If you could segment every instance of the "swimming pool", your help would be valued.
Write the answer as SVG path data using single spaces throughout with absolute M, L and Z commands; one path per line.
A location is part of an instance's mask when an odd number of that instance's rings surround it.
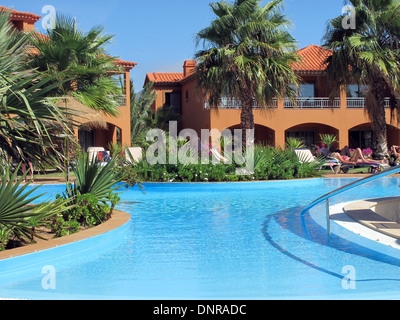
M 32 299 L 370 299 L 400 298 L 400 251 L 361 237 L 333 223 L 333 238 L 328 240 L 324 222 L 324 206 L 317 207 L 303 218 L 300 214 L 302 208 L 320 196 L 354 180 L 337 178 L 288 181 L 200 184 L 145 184 L 145 192 L 132 188 L 123 193 L 119 209 L 131 213 L 132 219 L 126 226 L 105 237 L 90 241 L 85 245 L 75 244 L 68 249 L 62 248 L 22 257 L 20 261 L 15 259 L 0 261 L 0 297 Z M 332 204 L 354 200 L 399 195 L 400 178 L 384 178 L 347 192 L 332 200 Z M 44 289 L 42 285 L 43 275 L 42 266 L 52 266 L 56 272 L 56 289 Z M 343 281 L 349 266 L 355 270 L 355 288 L 344 288 Z M 47 198 L 63 191 L 64 185 L 50 185 L 41 187 L 38 192 L 47 191 Z

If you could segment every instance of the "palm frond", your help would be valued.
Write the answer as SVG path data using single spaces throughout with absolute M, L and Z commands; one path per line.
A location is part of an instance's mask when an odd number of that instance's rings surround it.
M 298 78 L 289 65 L 297 60 L 295 52 L 295 41 L 286 30 L 288 22 L 285 16 L 281 14 L 281 1 L 272 1 L 260 8 L 260 1 L 254 0 L 234 1 L 234 3 L 221 2 L 210 4 L 217 17 L 210 26 L 200 31 L 197 35 L 197 44 L 203 43 L 203 49 L 198 51 L 195 57 L 198 61 L 197 70 L 199 77 L 199 85 L 205 90 L 209 104 L 214 107 L 218 106 L 222 97 L 229 96 L 243 101 L 244 89 L 249 90 L 251 95 L 259 105 L 267 105 L 275 98 L 284 96 L 290 89 L 289 85 L 298 82 Z

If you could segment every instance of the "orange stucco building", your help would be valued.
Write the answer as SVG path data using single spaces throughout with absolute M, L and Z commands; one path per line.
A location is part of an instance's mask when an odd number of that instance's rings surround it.
M 319 46 L 312 45 L 297 51 L 302 60 L 292 66 L 302 80 L 295 104 L 285 99 L 279 99 L 273 102 L 268 108 L 262 107 L 255 107 L 254 113 L 255 121 L 255 136 L 256 142 L 283 147 L 288 137 L 296 137 L 302 139 L 309 148 L 320 143 L 320 134 L 336 134 L 341 148 L 345 146 L 366 148 L 371 146 L 372 133 L 370 121 L 365 111 L 363 92 L 362 88 L 357 84 L 350 84 L 342 87 L 341 91 L 333 101 L 329 98 L 331 90 L 327 83 L 324 61 L 332 53 Z M 209 108 L 204 98 L 203 92 L 198 86 L 195 71 L 196 61 L 185 61 L 182 73 L 147 73 L 145 83 L 150 81 L 154 83 L 153 87 L 157 94 L 157 98 L 152 107 L 155 110 L 169 104 L 180 110 L 183 118 L 182 127 L 196 130 L 200 137 L 201 129 L 215 129 L 219 130 L 240 128 L 240 103 L 228 98 L 222 99 L 221 104 L 218 108 Z M 388 134 L 388 144 L 400 145 L 400 131 L 396 124 L 391 123 L 389 103 L 387 103 L 386 113 Z
M 117 142 L 127 146 L 131 146 L 130 101 L 130 71 L 136 66 L 135 62 L 116 60 L 116 64 L 122 69 L 121 74 L 124 80 L 124 87 L 125 93 L 114 98 L 120 104 L 118 116 L 114 117 L 106 115 L 101 115 L 107 124 L 107 128 L 86 127 L 84 122 L 81 128 L 74 128 L 74 132 L 84 150 L 87 150 L 88 147 L 104 147 L 106 150 L 109 142 Z M 35 30 L 35 23 L 41 19 L 41 16 L 26 12 L 21 12 L 0 6 L 0 10 L 10 11 L 10 21 L 16 29 L 22 32 L 31 32 Z M 117 75 L 114 73 L 110 73 L 110 77 Z

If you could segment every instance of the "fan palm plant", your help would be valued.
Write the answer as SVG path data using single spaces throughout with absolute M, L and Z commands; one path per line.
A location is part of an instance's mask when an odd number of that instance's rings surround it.
M 285 147 L 286 149 L 293 150 L 299 148 L 304 148 L 306 147 L 304 143 L 301 139 L 298 138 L 288 137 L 286 143 L 285 142 Z
M 327 148 L 329 149 L 333 144 L 338 142 L 336 135 L 332 134 L 320 134 L 320 138 L 323 143 L 325 144 L 325 148 Z
M 294 39 L 286 30 L 288 21 L 281 11 L 281 0 L 274 0 L 260 8 L 260 0 L 236 0 L 233 4 L 222 1 L 210 5 L 217 18 L 210 25 L 197 34 L 197 43 L 204 42 L 204 49 L 196 54 L 199 84 L 204 90 L 211 107 L 218 107 L 222 97 L 232 97 L 241 101 L 241 123 L 243 143 L 246 142 L 246 129 L 254 129 L 253 105 L 257 104 L 261 106 L 266 106 L 275 98 L 287 96 L 292 97 L 295 93 L 291 85 L 298 84 L 298 79 L 290 65 L 298 59 L 295 53 L 296 47 Z
M 0 143 L 0 152 L 2 165 L 9 165 L 11 156 L 23 159 L 28 158 L 46 162 L 59 163 L 63 156 L 58 150 L 57 145 L 60 133 L 64 133 L 67 139 L 72 139 L 72 133 L 66 124 L 64 113 L 47 99 L 51 91 L 58 85 L 54 77 L 44 77 L 35 71 L 26 68 L 26 54 L 31 48 L 28 43 L 26 35 L 14 30 L 9 21 L 9 13 L 2 11 L 0 15 Z
M 86 33 L 77 29 L 75 20 L 66 16 L 61 15 L 57 15 L 55 23 L 55 27 L 47 30 L 47 37 L 36 33 L 32 34 L 31 38 L 31 42 L 36 49 L 31 54 L 31 66 L 56 77 L 56 80 L 64 82 L 61 85 L 57 86 L 53 92 L 53 96 L 65 96 L 72 95 L 80 102 L 92 108 L 114 116 L 118 114 L 118 106 L 112 96 L 115 94 L 121 94 L 121 89 L 118 85 L 118 81 L 111 78 L 111 73 L 117 73 L 122 71 L 115 63 L 116 58 L 106 55 L 105 46 L 109 44 L 113 37 L 108 35 L 103 34 L 104 28 L 99 26 L 91 29 Z
M 34 196 L 33 195 L 40 186 L 28 189 L 30 182 L 23 185 L 21 184 L 26 174 L 21 177 L 17 178 L 17 169 L 11 176 L 8 168 L 1 177 L 0 192 L 0 250 L 4 250 L 7 243 L 11 235 L 23 241 L 33 241 L 35 236 L 38 237 L 36 233 L 36 228 L 41 225 L 46 224 L 48 219 L 71 208 L 67 206 L 67 202 L 61 199 L 56 200 L 52 202 L 44 202 L 40 204 L 31 204 L 36 200 L 45 194 Z
M 118 171 L 114 170 L 116 163 L 116 159 L 114 158 L 109 161 L 106 165 L 102 166 L 96 160 L 96 158 L 90 159 L 86 153 L 81 153 L 79 156 L 76 167 L 73 169 L 76 177 L 76 181 L 74 184 L 74 193 L 85 194 L 90 193 L 96 197 L 100 201 L 107 201 L 109 198 L 109 194 L 121 187 L 119 183 L 121 180 Z
M 347 2 L 353 6 L 356 19 L 356 28 L 343 28 L 343 22 L 345 15 L 339 16 L 331 20 L 324 38 L 325 47 L 332 50 L 333 54 L 327 61 L 327 70 L 328 78 L 338 87 L 350 83 L 359 83 L 368 87 L 365 102 L 366 109 L 370 119 L 373 132 L 373 152 L 376 157 L 381 158 L 388 153 L 387 142 L 387 127 L 385 113 L 385 91 L 391 92 L 391 104 L 392 110 L 398 109 L 397 99 L 400 79 L 400 53 L 399 49 L 400 33 L 400 2 L 396 0 L 351 0 Z
M 121 187 L 120 182 L 120 172 L 115 169 L 117 158 L 113 158 L 104 166 L 99 164 L 95 157 L 90 159 L 86 153 L 80 153 L 75 169 L 73 169 L 77 180 L 72 184 L 68 183 L 66 191 L 62 198 L 70 202 L 74 207 L 64 214 L 64 219 L 69 221 L 74 220 L 91 225 L 97 225 L 108 219 L 112 214 L 113 210 L 119 201 L 119 193 L 114 192 Z

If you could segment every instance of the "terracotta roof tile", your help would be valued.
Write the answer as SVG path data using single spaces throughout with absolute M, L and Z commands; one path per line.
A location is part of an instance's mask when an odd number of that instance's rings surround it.
M 325 62 L 328 57 L 332 54 L 332 51 L 316 45 L 311 45 L 297 51 L 299 55 L 301 60 L 298 62 L 293 64 L 292 67 L 296 72 L 301 73 L 319 73 L 323 72 L 326 68 Z M 145 82 L 149 81 L 159 85 L 164 85 L 179 84 L 183 80 L 191 78 L 193 76 L 193 72 L 187 74 L 181 73 L 147 73 Z M 195 67 L 195 61 L 186 61 L 184 67 Z
M 298 62 L 292 65 L 293 69 L 297 72 L 321 72 L 325 70 L 326 66 L 325 62 L 328 57 L 332 55 L 332 51 L 316 45 L 311 45 L 302 49 L 297 52 L 300 56 L 301 60 Z
M 148 81 L 152 82 L 156 84 L 174 84 L 178 83 L 184 78 L 184 74 L 182 73 L 147 73 L 146 77 Z
M 10 11 L 11 13 L 10 19 L 14 21 L 22 20 L 25 21 L 36 22 L 42 17 L 33 13 L 16 11 L 16 10 L 5 7 L 0 5 L 0 11 Z
M 118 59 L 114 62 L 118 65 L 125 68 L 130 68 L 130 69 L 135 67 L 137 64 L 136 62 L 126 61 L 119 59 Z
M 23 20 L 25 21 L 36 22 L 42 17 L 32 13 L 26 12 L 20 12 L 0 5 L 0 11 L 9 11 L 11 12 L 10 19 L 12 21 Z M 137 63 L 129 61 L 125 61 L 118 58 L 115 62 L 117 65 L 127 69 L 131 69 L 135 67 Z M 37 35 L 44 40 L 49 40 L 49 36 L 36 32 Z M 37 54 L 39 53 L 37 49 L 33 48 L 29 50 L 28 51 L 29 54 Z

